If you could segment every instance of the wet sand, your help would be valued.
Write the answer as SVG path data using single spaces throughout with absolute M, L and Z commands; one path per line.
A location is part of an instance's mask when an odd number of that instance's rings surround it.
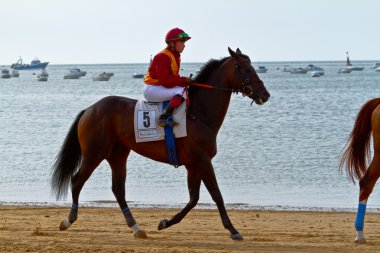
M 355 213 L 343 212 L 310 212 L 238 211 L 229 210 L 231 221 L 244 237 L 244 241 L 233 241 L 229 236 L 229 232 L 223 228 L 218 212 L 214 210 L 192 210 L 182 222 L 162 231 L 157 231 L 157 226 L 160 220 L 174 215 L 179 210 L 173 209 L 131 209 L 138 223 L 148 234 L 148 239 L 137 239 L 133 237 L 132 232 L 127 226 L 120 210 L 116 208 L 104 208 L 84 207 L 80 208 L 78 220 L 66 231 L 59 231 L 58 227 L 61 220 L 67 217 L 69 208 L 44 207 L 5 206 L 0 206 L 0 252 L 325 252 L 380 252 L 380 214 L 367 214 L 365 228 L 367 244 L 363 245 L 356 245 L 353 241 L 355 237 L 354 225 Z

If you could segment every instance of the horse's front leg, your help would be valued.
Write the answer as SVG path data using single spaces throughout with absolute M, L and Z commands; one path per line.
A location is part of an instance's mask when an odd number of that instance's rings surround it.
M 219 189 L 214 171 L 211 161 L 210 157 L 205 157 L 198 159 L 199 163 L 199 171 L 201 175 L 201 178 L 210 194 L 212 198 L 216 204 L 218 208 L 224 227 L 229 230 L 231 234 L 231 238 L 235 240 L 243 240 L 243 236 L 234 228 L 225 208 L 223 198 Z
M 169 220 L 165 219 L 160 222 L 158 226 L 158 230 L 161 230 L 169 227 L 180 222 L 187 214 L 191 209 L 195 207 L 199 199 L 199 193 L 201 180 L 200 176 L 196 170 L 193 170 L 191 166 L 186 166 L 187 171 L 188 175 L 187 177 L 189 194 L 190 195 L 190 199 L 188 203 L 185 207 L 184 209 L 183 209 Z
M 355 243 L 361 244 L 366 243 L 363 230 L 364 228 L 364 221 L 366 209 L 367 201 L 380 175 L 380 160 L 376 154 L 372 161 L 368 169 L 363 177 L 360 181 L 360 191 L 358 209 L 355 224 L 355 228 L 357 232 L 357 235 L 355 239 Z

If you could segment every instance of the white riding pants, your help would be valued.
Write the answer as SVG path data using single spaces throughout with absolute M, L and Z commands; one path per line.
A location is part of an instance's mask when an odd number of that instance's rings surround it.
M 147 101 L 154 102 L 161 102 L 171 100 L 171 98 L 178 94 L 182 95 L 186 98 L 186 94 L 184 93 L 183 95 L 184 88 L 184 87 L 177 86 L 172 88 L 166 88 L 163 86 L 153 85 L 149 85 L 145 84 L 143 93 L 144 97 Z

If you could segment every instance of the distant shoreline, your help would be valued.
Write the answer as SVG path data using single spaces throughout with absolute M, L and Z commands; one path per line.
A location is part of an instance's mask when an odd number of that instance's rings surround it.
M 277 63 L 281 64 L 298 63 L 344 63 L 347 61 L 345 60 L 290 60 L 268 61 L 261 61 L 253 59 L 251 59 L 252 63 L 269 64 Z M 54 62 L 50 63 L 49 62 L 49 66 L 62 66 L 93 65 L 137 65 L 135 64 L 142 65 L 149 65 L 149 62 L 143 62 L 129 63 L 131 62 L 123 63 L 58 63 L 54 64 Z M 369 63 L 380 62 L 380 60 L 353 60 L 350 62 L 355 63 L 360 63 L 367 62 Z M 183 61 L 185 62 L 181 62 L 181 64 L 203 64 L 207 62 L 208 61 L 202 62 L 187 62 Z M 9 66 L 13 63 L 9 63 L 7 64 L 0 64 L 0 66 Z M 213 58 L 209 58 L 212 59 L 220 59 L 217 57 Z M 222 58 L 224 57 L 219 57 Z

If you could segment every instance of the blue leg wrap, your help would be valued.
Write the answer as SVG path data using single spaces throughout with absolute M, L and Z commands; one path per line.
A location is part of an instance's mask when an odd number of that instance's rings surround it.
M 122 210 L 122 211 L 126 220 L 128 226 L 131 227 L 136 224 L 134 217 L 133 217 L 131 212 L 129 208 L 127 207 L 123 209 Z
M 358 208 L 355 224 L 356 231 L 363 231 L 364 225 L 364 220 L 366 209 L 366 204 L 362 203 L 359 203 Z

